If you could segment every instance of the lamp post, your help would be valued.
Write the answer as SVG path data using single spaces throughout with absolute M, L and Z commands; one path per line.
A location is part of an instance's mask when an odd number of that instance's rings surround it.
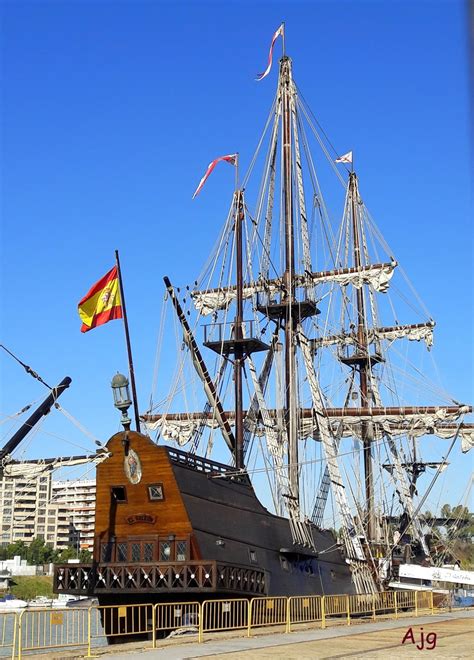
M 130 397 L 129 388 L 129 381 L 123 374 L 117 373 L 112 379 L 111 383 L 114 399 L 114 406 L 122 412 L 121 422 L 126 432 L 130 431 L 131 421 L 127 413 L 132 402 Z M 129 442 L 126 439 L 124 445 Z

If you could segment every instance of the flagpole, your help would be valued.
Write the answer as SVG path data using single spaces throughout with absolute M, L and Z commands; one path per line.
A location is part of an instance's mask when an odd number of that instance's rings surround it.
M 282 24 L 281 23 L 283 29 L 282 30 L 282 51 L 283 51 L 282 55 L 285 56 L 285 24 L 283 21 Z
M 132 355 L 126 307 L 120 265 L 119 254 L 118 250 L 115 250 L 115 254 L 119 284 L 125 334 L 128 358 L 129 366 L 130 382 L 132 390 L 136 430 L 140 433 L 140 424 L 136 390 L 135 379 Z

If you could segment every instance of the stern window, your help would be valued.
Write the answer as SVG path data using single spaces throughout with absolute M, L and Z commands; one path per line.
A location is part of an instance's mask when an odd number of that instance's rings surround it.
M 149 562 L 153 561 L 153 543 L 144 543 L 144 548 L 143 553 L 145 562 Z
M 101 561 L 104 562 L 111 562 L 112 560 L 112 553 L 114 544 L 110 542 L 106 543 L 103 543 L 101 547 Z
M 141 554 L 140 549 L 141 551 L 140 544 L 138 543 L 132 543 L 131 546 L 131 561 L 134 562 L 139 562 L 141 558 Z
M 187 557 L 187 542 L 185 541 L 178 541 L 176 545 L 176 560 L 179 561 L 186 561 Z
M 118 543 L 117 546 L 117 562 L 123 562 L 127 561 L 127 543 Z
M 168 542 L 160 542 L 160 561 L 170 561 L 171 559 L 171 544 Z

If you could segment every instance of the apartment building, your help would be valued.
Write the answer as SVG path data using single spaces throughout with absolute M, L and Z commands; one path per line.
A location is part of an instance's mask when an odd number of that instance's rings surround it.
M 81 549 L 86 549 L 92 552 L 94 539 L 95 509 L 96 489 L 95 480 L 71 480 L 69 481 L 52 481 L 52 501 L 55 502 L 59 509 L 66 508 L 69 514 L 70 528 L 70 538 L 69 543 Z
M 95 481 L 91 480 L 54 482 L 50 473 L 28 477 L 26 469 L 24 477 L 3 477 L 0 481 L 0 544 L 5 545 L 21 540 L 28 544 L 34 538 L 42 538 L 56 548 L 62 549 L 70 545 L 83 549 L 92 550 L 95 512 Z

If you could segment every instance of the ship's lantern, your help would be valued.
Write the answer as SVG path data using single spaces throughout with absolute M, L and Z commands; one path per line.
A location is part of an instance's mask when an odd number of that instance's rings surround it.
M 112 379 L 111 383 L 114 399 L 114 404 L 117 409 L 121 411 L 122 415 L 121 422 L 127 431 L 130 427 L 131 421 L 127 414 L 128 409 L 132 403 L 131 400 L 129 390 L 129 381 L 123 374 L 117 373 Z

